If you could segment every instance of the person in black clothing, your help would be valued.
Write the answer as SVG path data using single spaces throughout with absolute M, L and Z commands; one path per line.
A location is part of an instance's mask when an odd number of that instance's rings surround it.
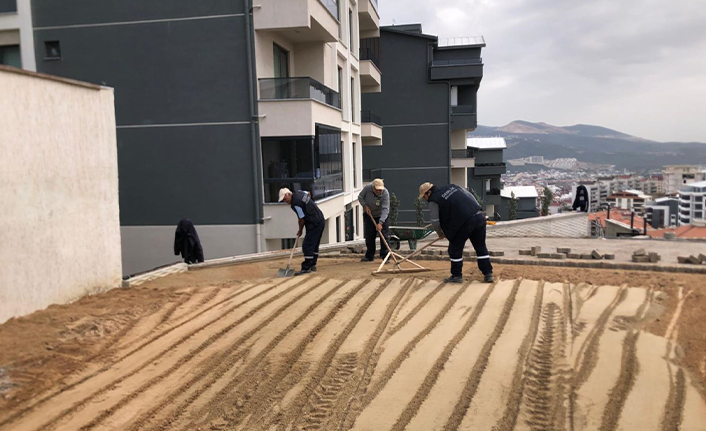
M 298 191 L 293 193 L 287 188 L 282 188 L 279 192 L 279 202 L 283 201 L 289 204 L 297 216 L 299 225 L 297 237 L 301 237 L 304 227 L 306 227 L 306 235 L 302 246 L 304 257 L 300 271 L 296 272 L 295 275 L 301 275 L 316 271 L 316 266 L 319 253 L 319 247 L 325 224 L 325 220 L 322 212 L 314 202 L 309 192 L 305 191 Z
M 191 220 L 185 218 L 185 219 L 180 220 L 175 233 L 174 250 L 174 254 L 177 255 L 181 254 L 185 263 L 190 264 L 200 262 L 204 262 L 204 255 L 202 246 L 199 237 Z
M 579 185 L 576 190 L 576 195 L 572 207 L 573 211 L 577 209 L 581 212 L 588 212 L 590 207 L 590 193 L 584 185 Z
M 445 237 L 449 240 L 448 252 L 451 263 L 451 277 L 445 279 L 444 282 L 451 283 L 462 283 L 463 251 L 467 240 L 470 240 L 476 252 L 478 269 L 483 273 L 485 282 L 494 282 L 489 253 L 485 243 L 486 231 L 486 221 L 481 207 L 471 193 L 459 186 L 453 184 L 438 187 L 428 182 L 421 185 L 419 189 L 419 199 L 428 200 L 432 224 L 441 239 Z

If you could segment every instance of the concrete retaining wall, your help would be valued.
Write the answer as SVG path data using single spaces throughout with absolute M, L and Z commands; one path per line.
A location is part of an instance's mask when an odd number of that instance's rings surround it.
M 49 77 L 0 66 L 0 198 L 0 324 L 12 317 L 25 315 L 52 304 L 68 302 L 87 294 L 117 287 L 121 282 L 121 257 L 119 217 L 117 155 L 113 90 L 107 88 Z
M 569 214 L 559 214 L 541 217 L 503 222 L 498 222 L 496 225 L 487 227 L 487 237 L 491 238 L 496 237 L 552 237 L 581 238 L 590 236 L 590 225 L 587 213 L 571 213 Z

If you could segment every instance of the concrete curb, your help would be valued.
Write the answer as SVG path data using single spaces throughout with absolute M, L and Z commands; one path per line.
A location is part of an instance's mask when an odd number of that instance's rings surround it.
M 172 265 L 150 271 L 130 278 L 122 281 L 122 287 L 125 288 L 137 286 L 146 282 L 172 274 L 185 272 L 189 271 L 187 263 L 177 263 Z
M 662 272 L 706 274 L 706 265 L 682 266 L 671 266 L 648 263 L 643 264 L 639 263 L 619 262 L 600 260 L 566 260 L 540 259 L 536 260 L 498 257 L 490 257 L 492 263 L 503 264 L 539 266 L 569 267 L 578 268 L 630 270 Z M 448 257 L 442 256 L 417 255 L 414 260 L 429 260 L 448 261 Z M 352 255 L 343 254 L 338 255 L 326 255 L 321 257 L 333 258 L 338 257 L 347 257 Z

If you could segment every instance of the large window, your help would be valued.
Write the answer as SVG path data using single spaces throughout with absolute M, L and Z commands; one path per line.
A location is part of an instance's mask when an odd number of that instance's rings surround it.
M 19 45 L 10 45 L 8 46 L 0 46 L 0 64 L 21 68 L 21 62 L 20 49 Z
M 17 12 L 17 7 L 16 0 L 0 0 L 0 13 L 6 13 Z
M 343 193 L 342 156 L 341 137 L 340 130 L 317 125 L 315 137 L 271 138 L 262 138 L 262 146 L 263 168 L 265 188 L 265 201 L 270 203 L 277 202 L 279 188 L 286 187 L 293 191 L 305 190 L 310 192 L 315 200 Z

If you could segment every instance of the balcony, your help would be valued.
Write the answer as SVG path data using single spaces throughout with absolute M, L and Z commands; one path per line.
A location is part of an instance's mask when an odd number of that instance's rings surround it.
M 380 29 L 378 7 L 378 0 L 358 0 L 359 26 L 360 36 L 361 38 L 374 37 L 378 37 L 380 34 Z
M 362 146 L 382 146 L 382 129 L 380 116 L 369 110 L 363 110 L 361 113 L 361 128 Z
M 366 59 L 360 58 L 360 72 L 361 93 L 377 93 L 381 92 L 381 73 L 378 67 L 376 66 L 375 61 L 369 58 Z
M 451 130 L 462 130 L 467 129 L 474 130 L 477 126 L 477 119 L 476 110 L 474 105 L 460 105 L 451 107 Z
M 476 164 L 474 168 L 473 175 L 476 177 L 492 176 L 497 175 L 501 175 L 506 173 L 506 163 L 488 163 L 486 164 Z
M 339 28 L 339 8 L 337 0 L 289 0 L 285 1 L 273 0 L 261 0 L 257 2 L 260 7 L 254 9 L 254 29 L 260 31 L 274 31 L 279 32 L 294 42 L 338 42 Z
M 430 65 L 430 74 L 431 80 L 454 80 L 458 79 L 465 80 L 470 79 L 479 80 L 483 75 L 483 64 L 481 58 L 469 58 L 466 59 L 433 60 Z
M 473 168 L 475 165 L 474 150 L 469 148 L 462 150 L 451 150 L 451 168 Z
M 297 77 L 295 78 L 265 78 L 259 80 L 260 93 L 259 104 L 259 112 L 262 117 L 260 121 L 260 136 L 314 136 L 316 123 L 340 128 L 341 117 L 340 102 L 340 94 L 309 77 Z

